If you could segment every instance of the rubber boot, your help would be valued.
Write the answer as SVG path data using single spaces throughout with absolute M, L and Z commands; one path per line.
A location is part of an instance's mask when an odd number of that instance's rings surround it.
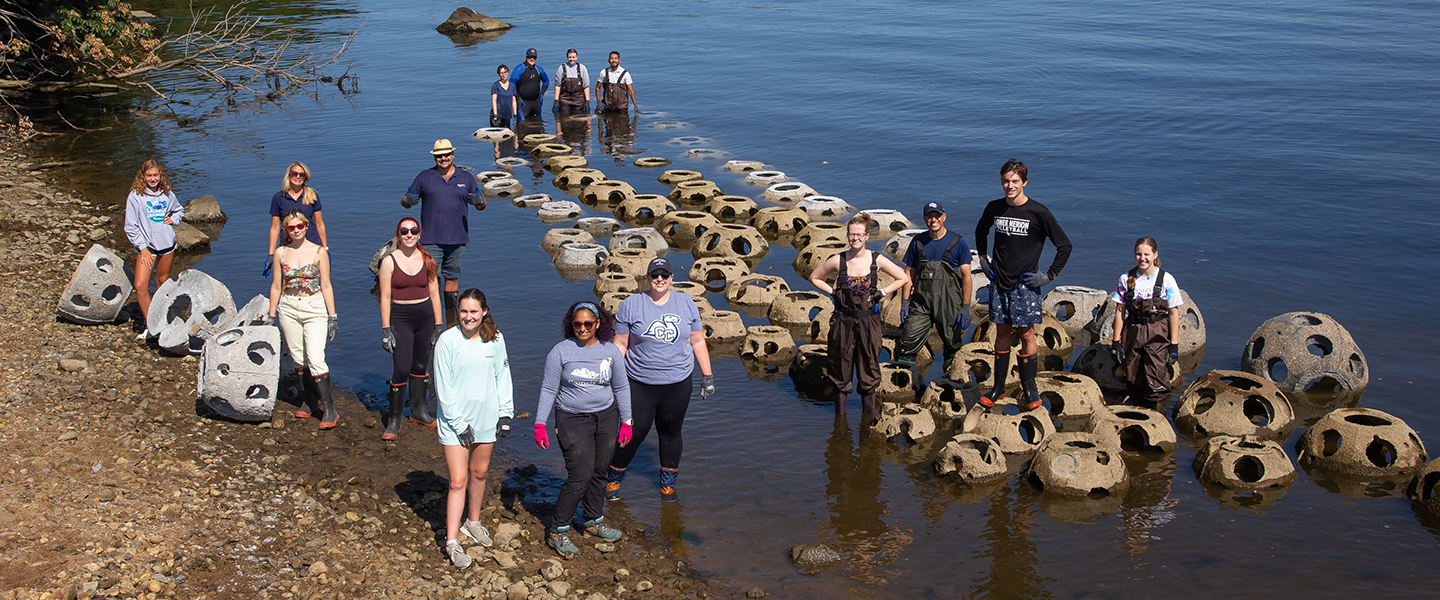
M 872 391 L 871 393 L 863 394 L 861 399 L 862 409 L 862 413 L 869 415 L 874 415 L 876 410 L 876 396 Z
M 845 416 L 847 409 L 846 403 L 847 405 L 848 394 L 841 392 L 837 392 L 834 402 L 835 415 L 840 416 Z
M 428 414 L 427 395 L 429 384 L 429 376 L 418 377 L 411 374 L 409 378 L 408 388 L 411 414 L 409 418 L 412 423 L 431 428 L 437 428 L 435 417 Z
M 443 291 L 443 304 L 442 317 L 445 321 L 447 330 L 451 325 L 451 314 L 455 315 L 454 323 L 458 325 L 458 291 Z
M 994 386 L 992 390 L 980 396 L 978 400 L 980 404 L 986 407 L 994 406 L 995 402 L 1005 397 L 1005 385 L 1009 370 L 1010 352 L 1008 348 L 1002 351 L 996 351 L 993 371 L 992 375 Z
M 616 467 L 610 466 L 607 470 L 605 489 L 605 496 L 607 500 L 620 500 L 621 496 L 619 491 L 620 485 L 626 475 L 626 470 L 622 468 L 617 469 Z
M 330 378 L 328 372 L 311 378 L 319 397 L 320 407 L 324 410 L 319 429 L 323 430 L 332 429 L 338 425 L 339 414 L 335 407 Z
M 1037 354 L 1033 353 L 1029 355 L 1022 355 L 1018 357 L 1018 368 L 1024 396 L 1023 401 L 1026 410 L 1034 410 L 1040 407 L 1042 402 L 1037 389 L 1035 381 L 1037 375 L 1038 365 Z
M 314 400 L 314 396 L 311 392 L 312 384 L 308 369 L 304 368 L 297 368 L 296 373 L 298 380 L 297 384 L 299 392 L 298 398 L 299 404 L 295 413 L 295 417 L 299 419 L 307 419 L 311 417 L 313 411 L 311 407 Z
M 380 439 L 388 441 L 397 439 L 402 419 L 405 400 L 405 393 L 407 386 L 403 384 L 398 386 L 392 383 L 389 392 L 389 419 L 386 430 L 382 435 Z
M 675 487 L 678 479 L 678 469 L 672 469 L 661 467 L 660 472 L 660 481 L 662 501 L 676 501 L 678 497 Z

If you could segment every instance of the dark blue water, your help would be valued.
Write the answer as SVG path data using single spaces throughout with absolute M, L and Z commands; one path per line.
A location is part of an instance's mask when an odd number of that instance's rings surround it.
M 261 293 L 267 205 L 289 160 L 311 166 L 329 230 L 342 327 L 330 358 L 337 382 L 379 394 L 391 362 L 379 347 L 379 321 L 366 262 L 404 214 L 397 201 L 439 137 L 458 143 L 457 163 L 488 171 L 497 149 L 468 135 L 486 123 L 493 70 L 536 46 L 542 67 L 552 71 L 572 46 L 596 74 L 609 50 L 621 51 L 643 108 L 692 124 L 678 132 L 637 117 L 633 149 L 701 172 L 727 192 L 757 196 L 761 190 L 665 141 L 678 135 L 704 136 L 735 158 L 762 161 L 859 208 L 899 208 L 915 219 L 923 201 L 945 202 L 951 227 L 970 236 L 983 203 L 1000 196 L 998 167 L 1011 156 L 1030 164 L 1029 195 L 1051 207 L 1076 247 L 1058 283 L 1106 288 L 1132 263 L 1130 243 L 1139 236 L 1158 237 L 1164 262 L 1205 314 L 1210 340 L 1198 372 L 1236 368 L 1247 337 L 1266 318 L 1298 309 L 1328 313 L 1346 325 L 1368 357 L 1372 383 L 1358 403 L 1402 417 L 1433 445 L 1436 338 L 1433 299 L 1440 291 L 1435 213 L 1440 132 L 1435 3 L 1245 2 L 667 2 L 495 2 L 473 7 L 517 26 L 494 41 L 463 45 L 431 31 L 456 5 L 430 2 L 332 2 L 303 25 L 323 34 L 363 27 L 349 55 L 363 91 L 256 108 L 186 126 L 155 119 L 131 143 L 152 149 L 174 169 L 182 198 L 214 193 L 232 218 L 199 267 L 227 282 L 238 299 Z M 834 430 L 830 407 L 801 398 L 788 379 L 750 379 L 739 359 L 716 361 L 719 396 L 690 409 L 679 508 L 658 505 L 653 450 L 642 451 L 615 517 L 663 525 L 674 537 L 673 551 L 726 582 L 796 597 L 1139 596 L 1288 593 L 1397 595 L 1432 590 L 1440 530 L 1419 523 L 1403 497 L 1361 498 L 1327 491 L 1305 474 L 1263 509 L 1226 506 L 1207 495 L 1190 470 L 1193 447 L 1183 443 L 1171 456 L 1133 465 L 1136 481 L 1119 503 L 1069 506 L 1018 483 L 970 494 L 929 473 L 929 445 L 899 449 Z M 462 285 L 483 287 L 509 343 L 519 409 L 533 409 L 544 354 L 559 337 L 556 324 L 569 302 L 591 297 L 590 282 L 563 282 L 538 244 L 547 227 L 530 212 L 495 201 L 471 217 L 472 237 Z M 645 193 L 664 193 L 656 174 L 602 154 L 595 120 L 586 136 L 591 165 Z M 799 575 L 785 557 L 790 545 L 820 540 L 842 549 L 848 562 L 826 575 Z M 758 270 L 806 287 L 788 266 L 796 250 L 774 244 Z M 519 436 L 505 450 L 549 469 L 564 469 L 558 451 L 539 452 Z M 548 180 L 519 170 L 528 191 L 564 196 Z M 116 165 L 113 196 L 119 200 L 132 167 Z M 688 254 L 671 252 L 677 268 L 689 267 Z

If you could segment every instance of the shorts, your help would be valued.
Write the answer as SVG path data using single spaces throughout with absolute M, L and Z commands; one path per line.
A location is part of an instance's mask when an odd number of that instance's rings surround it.
M 992 323 L 1017 327 L 1030 327 L 1042 323 L 1042 312 L 1039 292 L 1039 288 L 1021 284 L 1016 289 L 1006 292 L 999 291 L 995 283 L 990 283 L 989 288 L 990 301 L 989 308 L 989 317 Z
M 157 257 L 165 256 L 174 252 L 176 247 L 173 245 L 169 247 L 164 249 L 145 248 L 150 252 L 152 256 Z
M 424 244 L 423 248 L 436 260 L 442 278 L 448 280 L 458 280 L 461 273 L 461 262 L 467 246 L 460 244 Z

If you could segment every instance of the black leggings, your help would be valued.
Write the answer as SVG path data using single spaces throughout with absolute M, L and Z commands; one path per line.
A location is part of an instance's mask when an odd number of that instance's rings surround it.
M 632 442 L 616 449 L 612 465 L 615 469 L 625 469 L 634 457 L 639 447 L 648 434 L 653 423 L 658 431 L 660 466 L 669 469 L 678 469 L 683 447 L 682 431 L 683 423 L 693 389 L 693 381 L 689 376 L 679 382 L 662 385 L 649 385 L 629 378 L 633 419 Z
M 550 527 L 555 528 L 570 524 L 577 507 L 584 500 L 584 521 L 592 521 L 603 516 L 606 470 L 615 450 L 619 425 L 619 407 L 613 402 L 609 407 L 594 413 L 570 413 L 556 408 L 555 413 L 555 434 L 566 463 L 567 478 L 560 491 L 556 505 L 556 512 Z
M 430 358 L 431 344 L 435 324 L 434 313 L 431 301 L 427 300 L 416 304 L 391 304 L 390 325 L 396 340 L 393 356 L 393 372 L 390 381 L 392 385 L 404 385 L 410 376 L 424 377 L 427 373 L 427 366 Z

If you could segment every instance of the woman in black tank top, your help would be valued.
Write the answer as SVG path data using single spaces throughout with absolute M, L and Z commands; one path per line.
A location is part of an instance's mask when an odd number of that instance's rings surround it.
M 437 265 L 433 258 L 419 244 L 421 229 L 416 219 L 407 216 L 396 225 L 395 250 L 381 261 L 378 273 L 382 324 L 382 347 L 393 354 L 393 367 L 389 393 L 390 415 L 382 440 L 393 440 L 397 438 L 407 390 L 411 406 L 411 422 L 433 428 L 437 425 L 427 406 L 428 372 L 432 342 L 443 330 Z

